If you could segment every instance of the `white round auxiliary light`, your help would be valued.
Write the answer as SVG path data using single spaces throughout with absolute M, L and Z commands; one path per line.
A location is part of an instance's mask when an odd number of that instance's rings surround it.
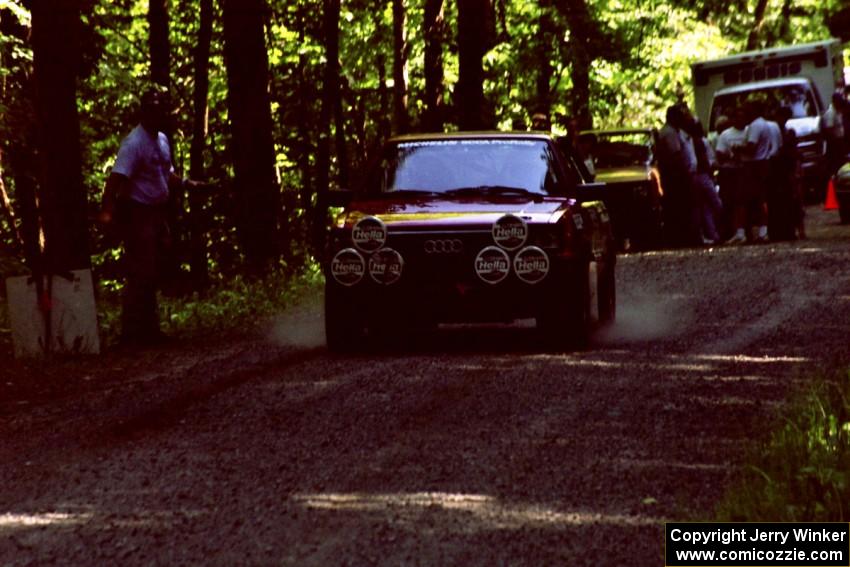
M 387 238 L 387 228 L 384 222 L 378 218 L 373 216 L 366 216 L 356 222 L 352 230 L 352 242 L 357 249 L 368 254 L 376 251 L 380 249 L 386 244 Z
M 353 286 L 360 282 L 364 277 L 366 269 L 366 263 L 362 255 L 356 250 L 352 248 L 346 248 L 336 253 L 331 262 L 331 273 L 335 281 L 341 285 L 348 287 Z
M 390 248 L 384 248 L 374 253 L 369 260 L 369 273 L 372 280 L 381 285 L 392 285 L 399 281 L 402 275 L 404 263 L 403 258 L 399 252 Z
M 548 256 L 545 251 L 538 247 L 534 246 L 529 246 L 519 251 L 516 255 L 513 261 L 514 271 L 519 279 L 524 282 L 530 284 L 536 284 L 543 280 L 549 272 L 550 268 L 550 262 Z
M 492 235 L 495 243 L 500 247 L 506 250 L 512 251 L 518 249 L 524 245 L 528 237 L 529 232 L 527 224 L 523 218 L 513 214 L 506 214 L 494 222 L 492 229 Z
M 506 251 L 495 246 L 490 246 L 481 250 L 475 258 L 475 272 L 482 281 L 488 284 L 494 285 L 503 281 L 508 275 L 510 271 L 511 261 Z

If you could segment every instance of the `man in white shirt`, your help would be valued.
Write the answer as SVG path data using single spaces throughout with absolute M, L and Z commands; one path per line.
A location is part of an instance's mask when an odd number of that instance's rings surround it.
M 185 182 L 175 174 L 171 158 L 171 149 L 164 133 L 167 117 L 167 95 L 158 90 L 148 90 L 142 95 L 140 107 L 140 122 L 122 142 L 114 165 L 106 183 L 99 221 L 106 226 L 117 224 L 125 245 L 124 264 L 126 279 L 123 295 L 121 342 L 137 344 L 153 344 L 164 340 L 159 325 L 156 293 L 163 258 L 170 244 L 170 234 L 167 222 L 167 209 L 170 191 L 181 189 Z M 194 187 L 198 183 L 185 181 Z
M 701 244 L 698 223 L 695 223 L 695 211 L 691 179 L 696 167 L 696 159 L 691 139 L 683 130 L 686 123 L 690 118 L 686 108 L 675 104 L 667 109 L 666 122 L 660 130 L 656 145 L 661 183 L 664 190 L 663 201 L 664 222 L 667 241 L 671 246 L 689 246 Z
M 724 216 L 728 217 L 726 222 L 730 225 L 735 233 L 727 243 L 738 244 L 746 241 L 744 230 L 746 215 L 746 201 L 744 197 L 744 186 L 742 152 L 746 145 L 747 133 L 747 116 L 744 109 L 740 108 L 735 110 L 732 119 L 732 124 L 718 135 L 715 148 L 719 166 L 719 173 L 718 180 L 720 187 L 720 195 L 724 208 Z
M 767 242 L 768 238 L 767 225 L 767 192 L 771 153 L 774 149 L 773 135 L 767 120 L 763 117 L 764 111 L 764 105 L 756 100 L 748 103 L 749 116 L 752 120 L 747 128 L 747 139 L 743 152 L 744 174 L 744 193 L 746 201 L 746 208 L 751 212 L 753 225 L 757 227 L 756 242 Z M 739 241 L 743 235 L 739 230 L 733 239 Z

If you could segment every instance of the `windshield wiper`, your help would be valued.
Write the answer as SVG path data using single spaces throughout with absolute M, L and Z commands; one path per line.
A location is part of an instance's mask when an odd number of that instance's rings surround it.
M 465 187 L 446 191 L 444 194 L 455 197 L 462 197 L 484 195 L 507 196 L 516 196 L 529 198 L 536 202 L 543 202 L 545 195 L 527 190 L 523 188 L 497 185 L 479 185 L 481 186 Z
M 430 197 L 438 197 L 443 195 L 437 192 L 426 190 L 404 189 L 399 190 L 395 190 L 383 192 L 373 195 L 375 198 L 407 198 Z

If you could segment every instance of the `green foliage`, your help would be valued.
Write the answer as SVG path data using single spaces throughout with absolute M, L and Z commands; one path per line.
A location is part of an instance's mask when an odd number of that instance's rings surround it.
M 722 521 L 835 521 L 847 522 L 850 517 L 850 370 L 820 380 L 793 405 L 785 422 L 764 445 L 754 451 L 738 485 L 727 495 L 718 508 L 718 519 Z
M 203 294 L 196 293 L 186 298 L 163 297 L 160 301 L 160 318 L 164 332 L 180 338 L 197 338 L 212 333 L 251 328 L 297 303 L 304 298 L 314 296 L 318 293 L 324 280 L 319 266 L 312 264 L 295 275 L 282 268 L 272 272 L 261 279 L 252 279 L 239 275 L 229 278 L 221 278 Z M 114 342 L 120 334 L 121 286 L 113 281 L 108 280 L 100 282 L 98 295 L 101 336 L 107 343 Z

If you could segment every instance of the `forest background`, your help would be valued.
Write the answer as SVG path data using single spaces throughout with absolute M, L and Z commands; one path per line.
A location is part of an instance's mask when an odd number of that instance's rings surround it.
M 372 151 L 390 135 L 409 132 L 498 128 L 525 129 L 533 112 L 549 114 L 555 132 L 563 132 L 570 117 L 586 128 L 661 126 L 665 107 L 679 99 L 691 100 L 689 63 L 742 50 L 824 39 L 834 34 L 849 6 L 842 0 L 181 0 L 0 0 L 0 277 L 27 270 L 53 273 L 92 266 L 101 285 L 118 289 L 120 251 L 93 223 L 103 186 L 120 143 L 134 125 L 139 94 L 151 85 L 160 85 L 171 94 L 174 162 L 179 174 L 212 182 L 210 190 L 172 196 L 177 255 L 172 259 L 178 293 L 201 290 L 237 274 L 298 273 L 315 263 L 327 214 L 324 198 L 329 188 L 348 187 Z

